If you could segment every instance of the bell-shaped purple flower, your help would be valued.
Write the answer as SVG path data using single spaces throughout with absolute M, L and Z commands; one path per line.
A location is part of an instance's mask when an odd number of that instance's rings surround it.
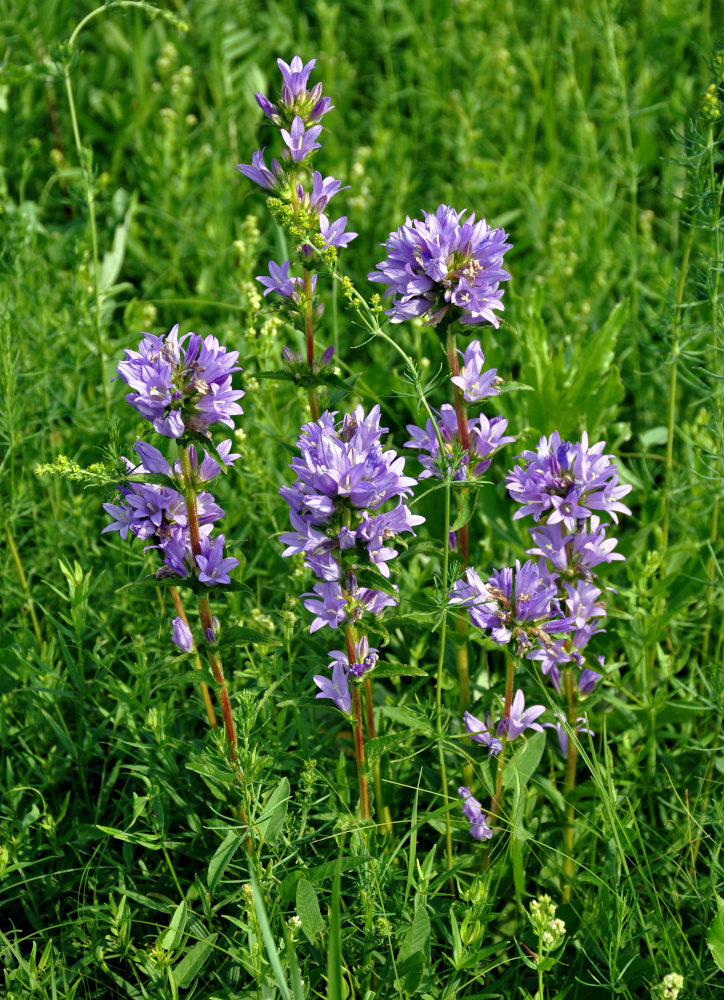
M 469 787 L 461 785 L 458 789 L 458 794 L 463 800 L 462 808 L 463 814 L 470 825 L 469 832 L 474 839 L 481 840 L 486 840 L 492 838 L 493 832 L 487 824 L 487 817 L 483 812 L 481 803 L 471 794 Z

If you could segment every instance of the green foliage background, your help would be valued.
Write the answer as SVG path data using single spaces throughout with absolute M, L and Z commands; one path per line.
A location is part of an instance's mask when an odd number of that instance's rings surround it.
M 302 341 L 262 304 L 253 277 L 287 254 L 284 235 L 267 219 L 263 195 L 233 168 L 273 141 L 252 94 L 278 91 L 276 56 L 319 57 L 315 73 L 334 102 L 319 167 L 352 185 L 337 199 L 359 236 L 341 262 L 362 290 L 390 229 L 442 202 L 471 209 L 512 234 L 504 325 L 483 335 L 487 363 L 535 390 L 501 397 L 519 448 L 547 432 L 606 438 L 634 492 L 619 546 L 628 561 L 612 573 L 611 617 L 600 645 L 608 666 L 578 792 L 577 889 L 562 914 L 569 934 L 561 963 L 547 976 L 549 997 L 643 997 L 669 970 L 683 973 L 688 996 L 714 997 L 724 959 L 721 883 L 722 551 L 719 522 L 722 479 L 721 120 L 701 114 L 703 95 L 723 78 L 716 7 L 686 0 L 569 2 L 231 2 L 110 4 L 68 45 L 72 31 L 93 6 L 61 0 L 3 6 L 0 81 L 0 494 L 3 504 L 0 667 L 0 940 L 7 997 L 432 997 L 446 1000 L 534 994 L 535 981 L 516 942 L 528 943 L 521 903 L 541 890 L 560 899 L 561 763 L 552 747 L 529 741 L 521 773 L 508 839 L 485 871 L 454 805 L 457 895 L 453 900 L 444 858 L 430 677 L 378 682 L 383 772 L 396 832 L 365 843 L 354 821 L 354 773 L 346 727 L 309 689 L 330 642 L 307 634 L 308 616 L 296 599 L 310 579 L 279 556 L 287 509 L 278 494 L 305 409 L 303 397 L 253 375 L 279 366 L 281 344 Z M 227 654 L 227 671 L 243 738 L 247 805 L 263 845 L 249 870 L 234 813 L 238 797 L 219 742 L 208 736 L 192 672 L 169 652 L 170 601 L 164 593 L 123 587 L 150 571 L 141 549 L 101 534 L 103 494 L 69 478 L 37 478 L 32 468 L 64 454 L 82 466 L 106 460 L 109 443 L 126 454 L 143 429 L 110 376 L 142 328 L 165 333 L 175 321 L 239 349 L 244 372 L 243 460 L 221 485 L 226 535 L 242 565 L 222 613 L 280 643 L 242 646 Z M 335 344 L 342 372 L 359 372 L 355 399 L 380 402 L 397 448 L 417 413 L 386 345 L 365 340 L 329 286 L 320 342 Z M 402 619 L 390 619 L 389 662 L 434 669 L 437 555 L 422 546 L 401 558 Z M 520 556 L 526 542 L 501 485 L 511 450 L 492 469 L 471 527 L 475 563 L 485 570 Z M 431 379 L 444 361 L 433 332 L 415 324 L 391 328 Z M 482 711 L 499 685 L 502 654 L 476 641 L 475 695 Z M 451 661 L 447 752 L 453 794 L 466 752 L 459 739 Z M 442 506 L 432 495 L 420 503 L 436 545 Z M 99 298 L 94 283 L 89 191 L 97 225 Z M 430 394 L 435 406 L 447 399 L 444 383 Z M 293 944 L 286 921 L 302 919 Z

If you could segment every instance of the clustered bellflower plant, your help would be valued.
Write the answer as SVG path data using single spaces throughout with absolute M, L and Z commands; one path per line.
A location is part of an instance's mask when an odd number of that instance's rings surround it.
M 346 651 L 330 651 L 332 679 L 317 674 L 313 679 L 320 690 L 317 697 L 330 698 L 340 710 L 356 719 L 356 738 L 360 740 L 362 723 L 358 685 L 375 666 L 378 650 L 370 647 L 367 635 L 357 636 L 357 631 L 386 608 L 398 604 L 396 589 L 360 586 L 359 578 L 374 573 L 383 582 L 390 578 L 389 562 L 397 556 L 395 541 L 401 534 L 413 534 L 424 518 L 411 512 L 401 498 L 409 496 L 417 480 L 404 474 L 405 459 L 393 449 L 383 449 L 381 439 L 388 429 L 380 426 L 380 408 L 376 404 L 366 416 L 361 405 L 338 421 L 334 413 L 324 412 L 318 421 L 304 425 L 298 443 L 301 457 L 293 459 L 290 468 L 297 474 L 293 485 L 281 487 L 280 492 L 289 505 L 292 531 L 282 535 L 285 557 L 303 553 L 305 563 L 318 577 L 311 594 L 305 595 L 304 605 L 314 616 L 310 632 L 326 627 L 344 630 Z M 362 764 L 359 758 L 363 815 L 370 815 Z
M 569 733 L 591 733 L 586 716 L 578 716 L 578 702 L 592 693 L 602 675 L 588 664 L 585 651 L 591 638 L 602 631 L 599 622 L 606 614 L 603 589 L 595 585 L 595 570 L 600 565 L 624 558 L 614 550 L 618 541 L 608 535 L 609 524 L 602 523 L 601 516 L 607 515 L 617 525 L 619 513 L 631 513 L 622 500 L 632 488 L 619 482 L 618 471 L 612 456 L 605 454 L 605 441 L 590 445 L 586 433 L 579 442 L 564 442 L 556 431 L 540 439 L 537 450 L 526 450 L 506 478 L 509 496 L 521 505 L 513 520 L 532 515 L 537 524 L 530 531 L 534 546 L 527 553 L 538 558 L 495 571 L 484 581 L 472 567 L 452 587 L 451 602 L 466 608 L 472 624 L 510 652 L 503 717 L 495 728 L 466 711 L 463 722 L 469 735 L 495 753 L 502 753 L 506 741 L 494 742 L 493 733 L 509 737 L 516 710 L 512 693 L 515 658 L 524 657 L 536 662 L 557 693 L 564 693 L 566 711 L 555 713 L 556 722 L 544 724 L 556 729 L 562 754 L 567 757 L 567 793 L 575 786 L 576 743 L 569 741 Z M 572 848 L 572 813 L 566 832 L 567 848 Z M 491 812 L 496 811 L 500 801 L 494 795 Z
M 116 372 L 131 390 L 125 397 L 161 438 L 175 439 L 179 458 L 172 464 L 156 446 L 141 440 L 133 446 L 141 462 L 125 461 L 127 474 L 118 486 L 118 502 L 103 504 L 113 520 L 103 531 L 117 530 L 124 540 L 130 535 L 148 543 L 144 548 L 158 550 L 164 563 L 156 573 L 157 578 L 189 579 L 196 590 L 201 629 L 199 645 L 204 648 L 217 685 L 230 755 L 236 761 L 236 733 L 221 658 L 216 646 L 220 627 L 217 618 L 211 614 L 208 594 L 213 587 L 231 584 L 230 572 L 240 564 L 236 558 L 224 554 L 225 534 L 213 535 L 214 525 L 225 514 L 206 487 L 240 456 L 232 453 L 230 438 L 215 445 L 209 428 L 218 423 L 234 429 L 235 418 L 243 412 L 239 402 L 245 392 L 233 388 L 232 374 L 239 371 L 237 351 L 227 351 L 214 336 L 189 333 L 180 338 L 178 324 L 164 337 L 145 333 L 137 350 L 128 349 Z M 196 644 L 176 586 L 171 590 L 178 614 L 172 624 L 171 639 L 181 652 L 195 652 Z M 206 684 L 201 684 L 208 720 L 215 728 L 216 720 Z

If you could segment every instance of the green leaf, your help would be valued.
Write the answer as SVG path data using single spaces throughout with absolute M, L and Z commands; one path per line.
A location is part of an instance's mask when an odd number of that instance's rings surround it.
M 527 739 L 524 744 L 506 764 L 503 773 L 503 787 L 509 787 L 516 785 L 521 788 L 526 785 L 537 768 L 545 749 L 546 737 L 545 733 L 536 732 L 533 736 Z
M 451 530 L 456 531 L 460 530 L 463 526 L 469 522 L 474 513 L 476 506 L 479 493 L 478 489 L 460 489 L 455 491 L 455 497 L 458 507 L 458 513 L 454 522 L 451 526 Z
M 209 891 L 212 895 L 216 887 L 223 876 L 227 867 L 243 840 L 243 836 L 233 831 L 229 831 L 224 840 L 216 850 L 209 863 L 207 875 L 207 884 Z
M 185 988 L 189 986 L 204 966 L 210 954 L 218 934 L 214 933 L 195 943 L 182 959 L 174 968 L 172 972 L 175 983 L 179 988 Z
M 375 667 L 373 672 L 369 675 L 371 680 L 378 678 L 388 678 L 400 676 L 420 676 L 424 677 L 428 676 L 428 672 L 412 665 L 387 663 L 382 664 L 378 663 Z
M 424 976 L 424 960 L 421 953 L 417 952 L 411 956 L 405 961 L 399 964 L 397 970 L 398 974 L 395 984 L 396 989 L 403 992 L 408 995 L 412 995 L 418 991 Z
M 172 951 L 176 950 L 180 946 L 184 936 L 187 918 L 187 905 L 185 900 L 182 900 L 175 911 L 168 929 L 162 941 L 162 946 L 165 950 Z
M 327 862 L 307 871 L 293 871 L 283 879 L 279 892 L 282 901 L 288 902 L 294 899 L 297 885 L 300 878 L 307 877 L 311 883 L 317 884 L 333 876 L 339 864 L 342 871 L 355 870 L 364 866 L 369 859 L 367 856 L 349 856 L 333 861 Z
M 706 943 L 718 968 L 724 972 L 724 901 L 721 897 L 717 896 L 718 911 L 710 925 L 707 932 Z
M 223 631 L 217 644 L 219 646 L 234 646 L 246 643 L 261 645 L 270 645 L 281 646 L 282 644 L 279 640 L 250 628 L 243 626 L 235 625 Z
M 257 822 L 257 826 L 262 841 L 273 844 L 283 825 L 286 816 L 290 792 L 289 780 L 284 776 L 269 797 L 262 813 Z
M 515 836 L 511 836 L 509 844 L 512 866 L 514 886 L 517 900 L 521 900 L 525 891 L 525 873 L 520 839 Z
M 317 894 L 315 888 L 308 880 L 302 877 L 297 884 L 296 893 L 296 910 L 301 922 L 303 932 L 312 945 L 315 941 L 316 935 L 325 932 L 325 923 L 321 914 Z
M 372 765 L 394 747 L 402 743 L 410 737 L 410 732 L 397 733 L 374 738 L 365 742 L 365 763 L 369 769 Z
M 269 923 L 263 896 L 260 889 L 252 861 L 249 858 L 249 870 L 255 911 L 268 957 L 283 1000 L 293 1000 L 283 972 L 280 959 Z
M 420 905 L 415 913 L 412 923 L 406 934 L 398 954 L 398 962 L 402 963 L 411 956 L 426 949 L 429 943 L 431 927 L 429 917 L 424 906 Z

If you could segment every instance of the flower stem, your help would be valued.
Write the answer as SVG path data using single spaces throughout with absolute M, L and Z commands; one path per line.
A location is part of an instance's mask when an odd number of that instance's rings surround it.
M 305 268 L 303 272 L 304 304 L 305 337 L 306 347 L 306 358 L 310 371 L 314 361 L 314 330 L 313 295 L 311 273 Z M 315 387 L 309 387 L 308 396 L 310 412 L 313 422 L 319 419 L 319 405 Z
M 363 725 L 361 699 L 359 685 L 352 682 L 351 687 L 353 713 L 356 720 L 353 732 L 360 793 L 360 804 L 363 819 L 369 819 L 370 815 L 368 782 L 366 772 Z M 351 666 L 355 661 L 355 639 L 353 626 L 347 624 L 345 628 L 345 638 L 348 661 Z
M 206 682 L 200 681 L 200 687 L 201 693 L 209 723 L 212 729 L 217 729 L 217 721 L 212 703 L 208 686 Z M 178 615 L 185 624 L 189 627 L 188 620 L 177 587 L 173 586 L 170 588 L 173 601 Z M 203 667 L 195 642 L 193 642 L 193 648 L 197 669 L 202 671 Z
M 564 669 L 564 683 L 567 706 L 567 719 L 571 732 L 568 738 L 567 764 L 565 786 L 566 812 L 566 820 L 564 832 L 564 858 L 563 862 L 564 874 L 563 899 L 567 903 L 570 899 L 574 868 L 573 855 L 574 828 L 575 810 L 571 797 L 575 788 L 578 748 L 575 739 L 577 716 L 576 698 L 573 674 L 573 669 L 567 665 Z
M 443 742 L 442 705 L 442 693 L 445 651 L 447 632 L 447 602 L 449 559 L 449 532 L 451 499 L 449 482 L 445 482 L 444 495 L 444 523 L 442 581 L 444 602 L 440 630 L 440 646 L 436 682 L 436 732 L 440 765 L 442 794 L 445 807 L 449 804 L 447 775 Z M 450 870 L 453 865 L 452 842 L 449 809 L 445 808 L 445 830 L 447 863 Z
M 230 757 L 238 768 L 237 739 L 235 726 L 221 658 L 218 653 L 208 646 L 206 652 L 210 668 L 218 686 L 217 694 L 221 705 L 224 726 Z M 184 482 L 184 493 L 191 546 L 194 557 L 201 553 L 199 525 L 196 503 L 196 491 L 189 447 L 178 446 Z M 208 596 L 198 595 L 198 608 L 203 631 L 213 630 L 212 618 Z
M 373 780 L 376 811 L 384 832 L 391 835 L 393 831 L 390 810 L 384 802 L 382 793 L 380 760 L 376 759 L 373 764 Z M 365 708 L 368 734 L 370 739 L 375 739 L 376 731 L 374 720 L 372 683 L 369 677 L 365 677 Z
M 498 755 L 495 794 L 491 797 L 490 811 L 490 818 L 497 821 L 499 817 L 500 802 L 502 795 L 502 787 L 505 752 L 508 737 L 507 736 L 507 727 L 501 736 L 501 749 Z M 510 656 L 507 661 L 506 674 L 506 683 L 503 718 L 509 719 L 512 705 L 515 667 L 515 660 Z M 486 863 L 489 857 L 489 851 L 486 857 Z

